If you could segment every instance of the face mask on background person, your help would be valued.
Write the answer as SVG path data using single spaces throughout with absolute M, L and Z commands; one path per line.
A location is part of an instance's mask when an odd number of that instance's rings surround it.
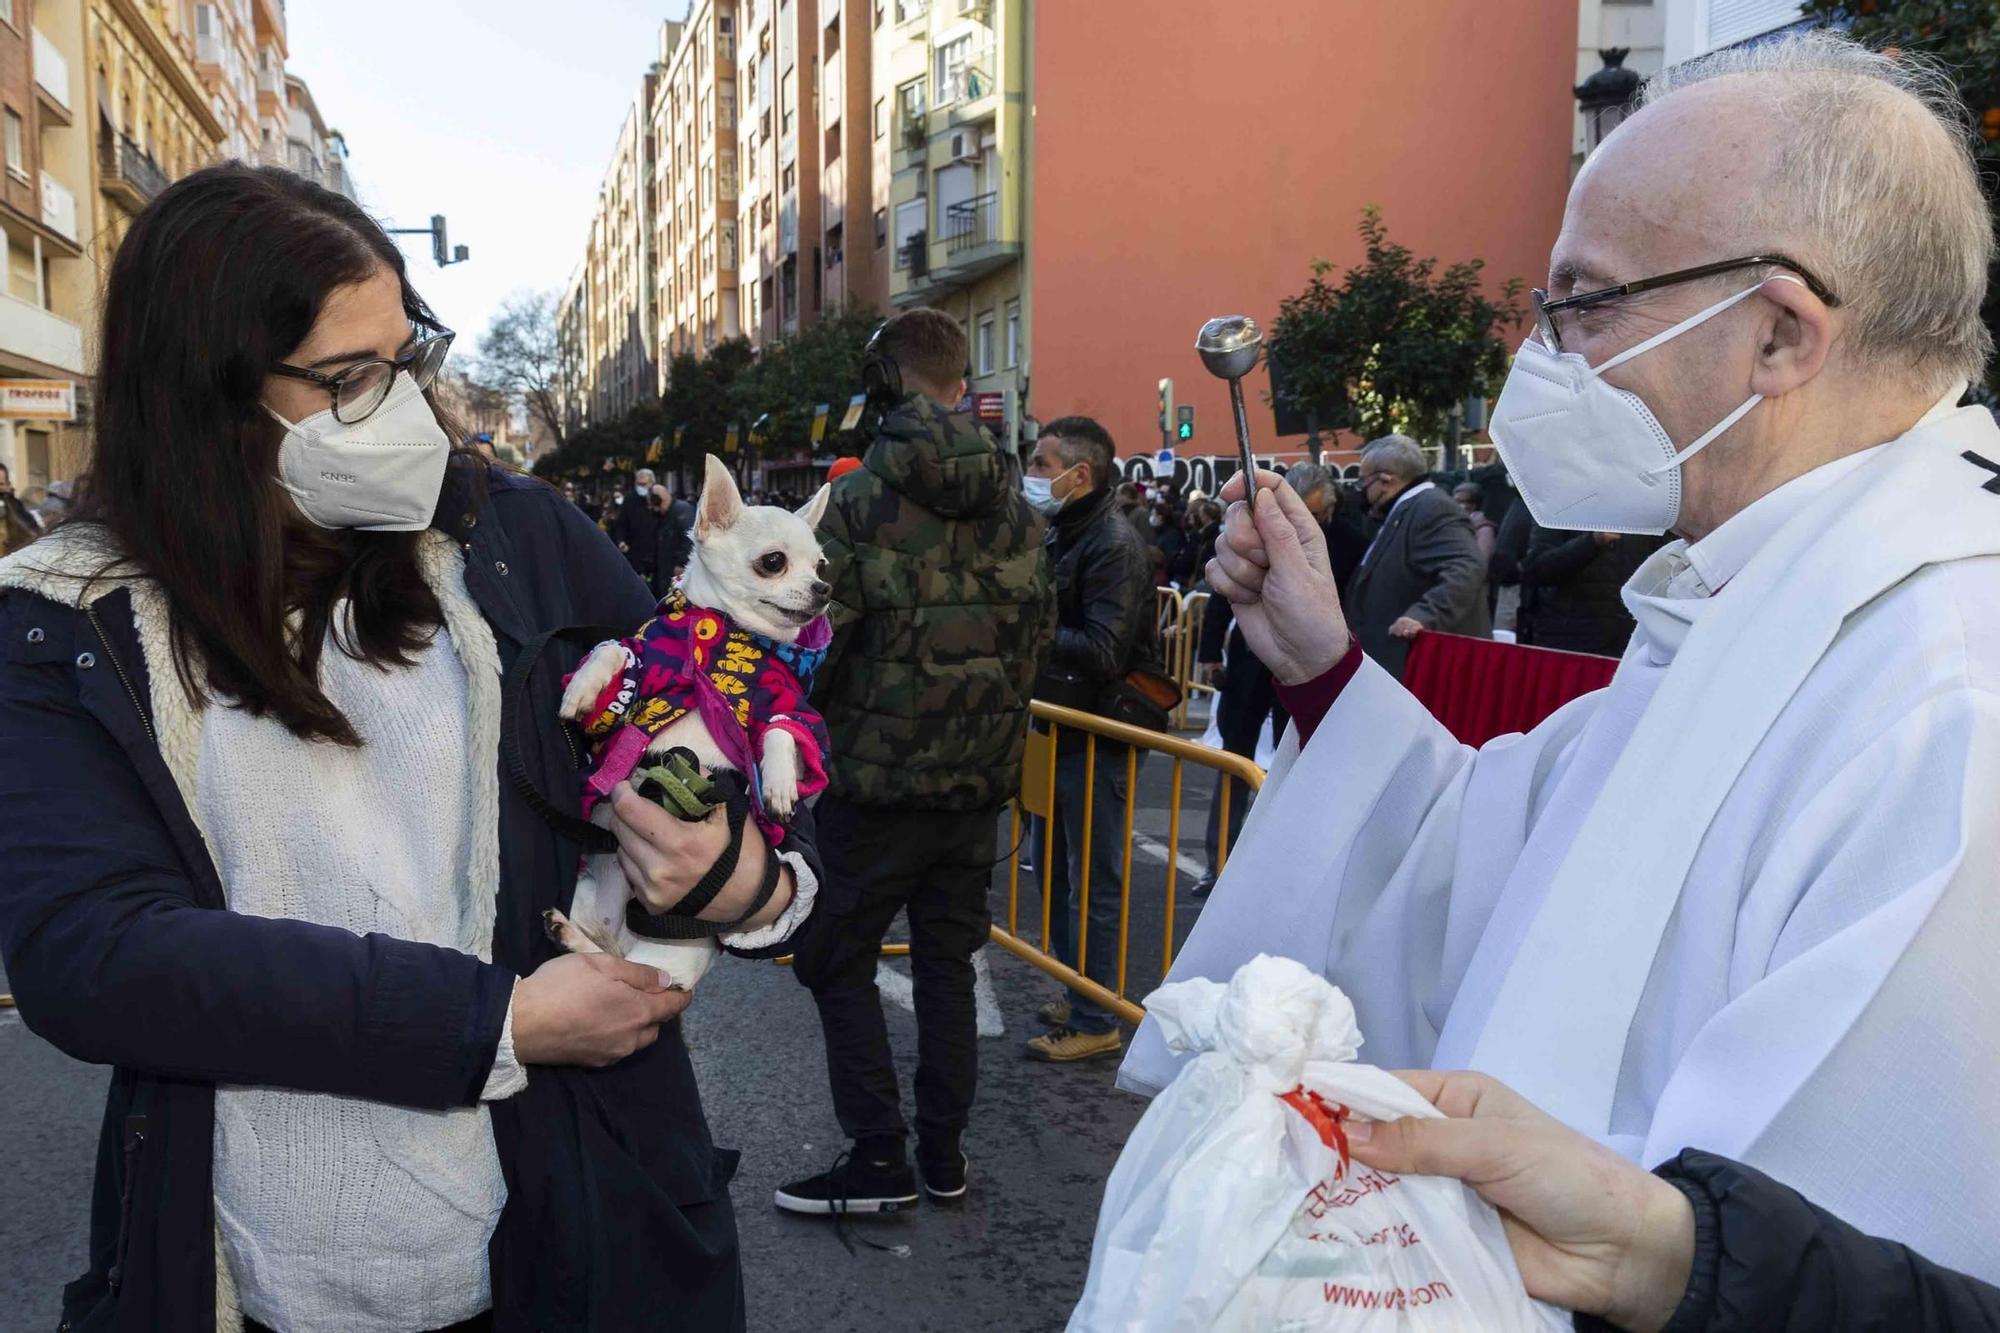
M 411 374 L 400 372 L 381 406 L 359 423 L 340 424 L 331 408 L 293 424 L 267 406 L 264 410 L 287 429 L 278 456 L 279 482 L 309 520 L 320 527 L 383 531 L 417 531 L 429 526 L 437 504 L 450 447 L 449 439 Z
M 1490 432 L 1511 480 L 1538 525 L 1565 530 L 1663 534 L 1678 521 L 1682 495 L 1680 466 L 1735 424 L 1763 399 L 1755 393 L 1680 452 L 1646 404 L 1637 395 L 1606 383 L 1602 374 L 1700 325 L 1762 289 L 1762 281 L 1716 303 L 1593 368 L 1579 353 L 1554 353 L 1534 334 L 1523 343 L 1494 408 Z M 1782 273 L 1765 281 L 1799 281 Z
M 1052 517 L 1060 511 L 1072 494 L 1068 489 L 1059 497 L 1055 492 L 1055 484 L 1075 469 L 1068 469 L 1052 478 L 1040 478 L 1029 475 L 1022 477 L 1023 493 L 1029 505 L 1046 517 Z

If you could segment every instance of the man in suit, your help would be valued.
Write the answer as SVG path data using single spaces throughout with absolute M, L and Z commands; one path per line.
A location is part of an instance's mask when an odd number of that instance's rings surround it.
M 1346 601 L 1352 627 L 1365 653 L 1400 679 L 1412 639 L 1426 630 L 1490 638 L 1491 622 L 1484 591 L 1486 568 L 1469 520 L 1452 496 L 1427 480 L 1428 464 L 1420 447 L 1407 436 L 1388 435 L 1368 443 L 1361 455 L 1362 482 L 1369 504 L 1385 517 L 1349 585 Z

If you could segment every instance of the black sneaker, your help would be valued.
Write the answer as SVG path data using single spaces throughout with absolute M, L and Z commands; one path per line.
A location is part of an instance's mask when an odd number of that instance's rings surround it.
M 923 1190 L 932 1200 L 942 1203 L 952 1203 L 963 1199 L 968 1189 L 968 1160 L 962 1150 L 953 1149 L 950 1153 L 933 1157 L 925 1155 L 920 1149 L 918 1157 L 918 1174 Z
M 920 1202 L 914 1174 L 905 1159 L 873 1163 L 843 1152 L 830 1171 L 784 1186 L 775 1192 L 774 1203 L 779 1209 L 803 1215 L 828 1216 L 893 1212 Z

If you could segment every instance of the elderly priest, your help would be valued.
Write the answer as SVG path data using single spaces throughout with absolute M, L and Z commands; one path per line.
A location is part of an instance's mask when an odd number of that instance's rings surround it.
M 1992 351 L 1980 314 L 1994 242 L 1957 97 L 1926 69 L 1817 32 L 1669 70 L 1576 178 L 1535 319 L 1494 412 L 1493 437 L 1537 523 L 1574 530 L 1678 533 L 1623 590 L 1639 627 L 1610 687 L 1564 707 L 1531 733 L 1467 749 L 1358 649 L 1338 615 L 1321 534 L 1293 495 L 1260 473 L 1253 509 L 1234 504 L 1209 577 L 1284 690 L 1294 722 L 1234 856 L 1171 975 L 1223 977 L 1261 951 L 1320 966 L 1354 999 L 1371 1064 L 1480 1069 L 1648 1166 L 1690 1145 L 1748 1161 L 1858 1226 L 1989 1280 L 2000 1279 L 2000 433 L 1984 408 L 1955 406 Z M 1177 1060 L 1148 1023 L 1121 1073 L 1126 1086 L 1153 1091 L 1173 1077 Z

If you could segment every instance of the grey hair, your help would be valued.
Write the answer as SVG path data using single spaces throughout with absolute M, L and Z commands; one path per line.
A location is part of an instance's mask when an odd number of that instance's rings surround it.
M 1360 457 L 1364 464 L 1374 460 L 1401 479 L 1414 481 L 1427 476 L 1430 470 L 1428 461 L 1421 446 L 1413 438 L 1399 434 L 1389 434 L 1368 442 L 1361 451 Z
M 1317 493 L 1335 487 L 1337 479 L 1331 468 L 1321 464 L 1305 463 L 1291 467 L 1284 476 L 1284 480 L 1302 500 L 1308 500 Z
M 1834 292 L 1850 320 L 1847 338 L 1858 363 L 1900 362 L 1941 390 L 1955 380 L 1981 381 L 1994 343 L 1980 315 L 1994 252 L 1993 223 L 1977 176 L 1970 118 L 1948 72 L 1916 53 L 1883 54 L 1828 30 L 1811 30 L 1754 46 L 1721 50 L 1672 67 L 1649 79 L 1640 99 L 1647 107 L 1717 78 L 1743 78 L 1763 103 L 1761 120 L 1776 144 L 1774 188 L 1753 191 L 1750 215 L 1769 235 L 1756 243 L 1786 250 Z

